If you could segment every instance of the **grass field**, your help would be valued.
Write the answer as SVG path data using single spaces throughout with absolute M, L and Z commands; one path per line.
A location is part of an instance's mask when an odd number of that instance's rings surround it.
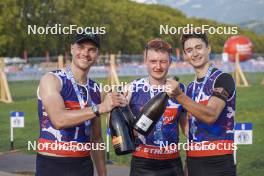
M 237 93 L 237 101 L 236 122 L 253 122 L 253 145 L 240 145 L 238 149 L 237 158 L 238 161 L 237 168 L 239 176 L 261 176 L 264 172 L 264 156 L 263 152 L 264 140 L 264 87 L 259 84 L 264 77 L 264 73 L 251 73 L 246 75 L 251 86 L 246 88 L 238 88 Z M 14 130 L 15 142 L 15 148 L 22 150 L 28 153 L 34 153 L 34 151 L 27 151 L 27 141 L 32 141 L 37 140 L 39 133 L 39 128 L 37 112 L 37 106 L 36 91 L 38 83 L 37 81 L 27 81 L 23 82 L 10 82 L 10 87 L 14 103 L 8 104 L 0 103 L 0 152 L 8 151 L 10 145 L 9 111 L 25 111 L 25 128 L 18 128 Z M 113 150 L 111 147 L 111 160 L 115 161 L 118 164 L 128 165 L 130 160 L 130 155 L 116 157 Z M 186 84 L 194 77 L 189 75 L 187 76 L 180 76 L 181 81 Z M 124 77 L 119 79 L 122 81 L 128 82 L 134 79 L 133 77 Z M 105 138 L 105 117 L 102 120 L 103 132 Z M 105 79 L 96 80 L 105 83 Z M 184 137 L 181 136 L 181 141 L 185 141 Z M 183 152 L 181 153 L 184 159 Z

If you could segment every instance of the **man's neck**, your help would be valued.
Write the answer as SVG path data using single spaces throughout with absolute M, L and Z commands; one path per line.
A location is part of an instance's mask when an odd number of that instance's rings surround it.
M 205 77 L 207 73 L 208 69 L 210 65 L 209 61 L 208 63 L 207 63 L 202 66 L 198 68 L 195 68 L 196 75 L 198 79 L 201 78 Z
M 88 69 L 85 71 L 79 68 L 72 63 L 71 66 L 71 70 L 75 80 L 77 84 L 85 85 L 87 82 L 87 76 L 89 69 Z
M 153 78 L 150 76 L 149 77 L 149 84 L 152 85 L 164 85 L 166 83 L 166 79 L 165 78 L 163 79 L 158 80 Z

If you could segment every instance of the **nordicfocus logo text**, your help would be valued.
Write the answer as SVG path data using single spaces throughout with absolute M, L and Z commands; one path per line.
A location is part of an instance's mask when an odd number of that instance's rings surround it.
M 60 24 L 56 24 L 53 26 L 46 26 L 28 25 L 27 27 L 27 31 L 28 35 L 32 35 L 30 34 L 37 35 L 46 35 L 51 34 L 55 35 L 60 34 L 67 34 L 65 35 L 72 34 L 81 34 L 85 32 L 85 33 L 100 34 L 106 34 L 106 27 L 103 26 L 99 27 L 82 27 L 75 25 L 63 26 Z
M 238 148 L 236 143 L 224 143 L 220 142 L 216 144 L 214 143 L 208 143 L 208 141 L 205 141 L 197 143 L 191 143 L 193 142 L 187 143 L 169 143 L 167 140 L 166 142 L 160 141 L 160 145 L 159 147 L 160 149 L 165 148 L 170 150 L 174 150 L 179 151 L 179 150 L 192 151 L 197 151 L 214 150 L 222 151 L 225 150 L 231 150 L 235 151 Z
M 94 84 L 92 88 L 95 93 L 98 89 L 101 92 L 109 92 L 113 90 L 115 90 L 119 92 L 130 92 L 130 93 L 142 91 L 144 92 L 148 92 L 154 90 L 158 90 L 162 92 L 164 92 L 171 89 L 171 85 L 156 85 L 138 84 L 133 85 L 131 84 L 127 84 L 126 82 L 122 82 L 118 85 L 105 85 L 101 83 L 98 84 Z
M 238 26 L 219 26 L 215 27 L 215 26 L 206 25 L 196 26 L 192 24 L 188 24 L 185 26 L 176 26 L 162 25 L 158 26 L 160 27 L 160 34 L 172 34 L 170 35 L 179 34 L 192 34 L 193 32 L 198 34 L 205 33 L 223 35 L 221 34 L 228 35 L 233 35 L 238 34 Z
M 49 150 L 54 151 L 74 151 L 72 152 L 82 151 L 101 150 L 105 150 L 106 146 L 105 143 L 78 143 L 74 141 L 68 142 L 63 142 L 63 143 L 56 141 L 52 143 L 39 143 L 35 141 L 28 141 L 28 150 L 41 151 L 45 151 Z

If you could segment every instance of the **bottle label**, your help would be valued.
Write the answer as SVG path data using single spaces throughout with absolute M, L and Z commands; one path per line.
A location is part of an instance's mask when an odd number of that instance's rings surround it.
M 136 126 L 140 128 L 141 129 L 146 132 L 153 122 L 152 120 L 145 115 L 143 114 L 136 124 Z

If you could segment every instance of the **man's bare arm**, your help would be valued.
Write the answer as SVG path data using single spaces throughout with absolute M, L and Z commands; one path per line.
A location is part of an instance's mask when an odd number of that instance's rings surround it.
M 225 101 L 217 97 L 213 96 L 210 98 L 207 105 L 205 105 L 197 103 L 190 98 L 182 92 L 179 86 L 180 83 L 174 80 L 167 80 L 166 84 L 171 88 L 167 89 L 166 92 L 171 98 L 176 97 L 179 103 L 182 104 L 185 109 L 194 116 L 201 121 L 210 125 L 214 123 L 218 118 L 224 107 L 225 107 L 226 103 Z
M 97 146 L 100 146 L 96 149 L 98 150 L 93 150 L 91 151 L 92 157 L 94 162 L 99 176 L 106 176 L 105 158 L 105 150 L 102 149 L 101 146 L 103 143 L 104 142 L 102 137 L 101 130 L 101 119 L 99 118 L 94 118 L 92 121 L 91 126 L 92 124 L 91 133 L 91 143 L 93 143 Z M 105 146 L 104 144 L 103 146 Z
M 56 129 L 62 129 L 72 127 L 84 122 L 84 121 L 92 119 L 96 117 L 94 113 L 90 107 L 79 110 L 66 110 L 63 99 L 60 94 L 61 88 L 61 84 L 59 79 L 54 75 L 49 73 L 43 76 L 40 82 L 39 89 L 39 94 L 45 109 L 52 123 Z M 113 93 L 106 95 L 105 99 L 102 103 L 98 105 L 99 110 L 99 114 L 111 111 L 112 108 L 116 106 L 124 106 L 125 102 L 123 97 L 113 92 Z
M 208 102 L 208 104 L 206 105 L 200 104 L 195 102 L 190 98 L 186 95 L 182 93 L 177 98 L 178 102 L 183 105 L 184 108 L 194 116 L 201 121 L 206 123 L 210 125 L 214 123 L 218 118 L 220 114 L 224 108 L 226 103 L 225 102 L 225 101 L 219 98 L 212 96 Z

